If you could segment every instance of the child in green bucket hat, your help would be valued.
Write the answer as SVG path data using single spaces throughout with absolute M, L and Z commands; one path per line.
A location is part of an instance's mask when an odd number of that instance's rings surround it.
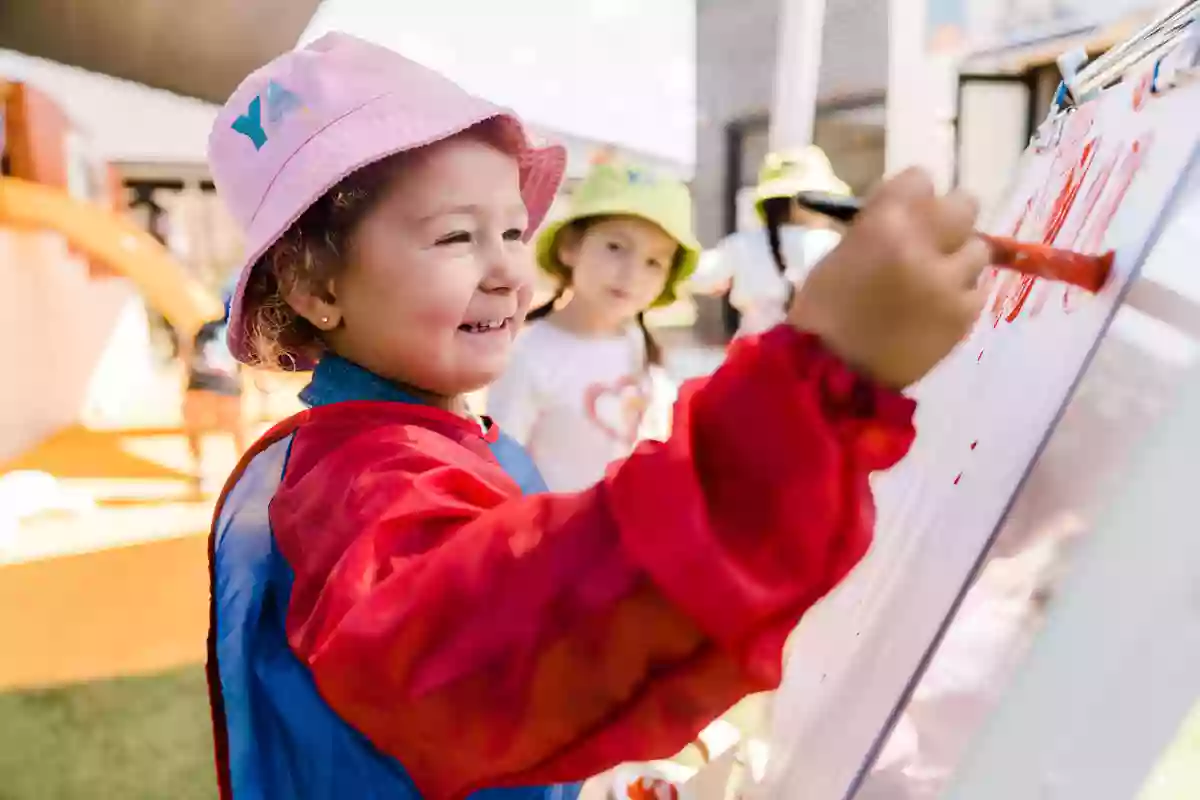
M 601 479 L 610 463 L 629 454 L 639 439 L 665 437 L 675 390 L 662 368 L 662 351 L 645 325 L 644 312 L 674 302 L 678 286 L 695 270 L 701 250 L 692 229 L 690 190 L 681 182 L 626 163 L 610 161 L 595 164 L 572 195 L 567 215 L 545 226 L 536 240 L 537 264 L 559 284 L 553 300 L 528 314 L 529 324 L 518 339 L 508 370 L 488 391 L 488 412 L 502 428 L 526 447 L 553 491 L 583 489 Z
M 836 223 L 799 205 L 794 198 L 802 192 L 818 192 L 840 196 L 852 196 L 851 188 L 836 175 L 829 159 L 819 147 L 810 145 L 802 148 L 768 154 L 762 164 L 754 194 L 755 212 L 764 229 L 742 230 L 725 238 L 707 261 L 703 274 L 697 276 L 695 289 L 701 291 L 731 282 L 729 302 L 740 315 L 738 335 L 761 333 L 783 321 L 793 285 L 840 241 L 840 232 Z
M 694 272 L 701 252 L 701 247 L 692 230 L 692 204 L 689 190 L 682 182 L 657 176 L 643 168 L 604 161 L 595 165 L 573 194 L 568 215 L 545 226 L 538 236 L 536 247 L 537 260 L 540 267 L 560 282 L 559 298 L 571 284 L 571 267 L 564 263 L 560 254 L 563 230 L 583 227 L 606 218 L 621 217 L 637 218 L 655 225 L 674 240 L 678 248 L 660 295 L 651 304 L 651 308 L 668 305 L 676 300 L 676 287 Z M 553 305 L 544 308 L 548 314 Z M 542 311 L 538 308 L 530 316 Z
M 837 176 L 828 157 L 820 147 L 810 145 L 796 150 L 769 153 L 761 166 L 755 193 L 757 213 L 765 225 L 769 222 L 768 207 L 773 201 L 785 200 L 791 201 L 802 192 L 818 192 L 847 197 L 852 195 L 850 187 Z M 791 216 L 812 223 L 817 222 L 818 215 L 796 207 L 789 202 L 784 205 L 793 205 Z

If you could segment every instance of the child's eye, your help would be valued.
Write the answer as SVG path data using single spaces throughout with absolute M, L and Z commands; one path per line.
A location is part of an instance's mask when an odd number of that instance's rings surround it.
M 656 259 L 649 259 L 647 265 L 652 269 L 657 270 L 661 270 L 665 269 L 664 264 L 660 261 Z
M 518 241 L 522 238 L 524 231 L 520 229 L 513 228 L 505 231 L 502 237 L 507 241 Z
M 623 250 L 623 246 L 619 243 L 614 241 L 607 242 L 607 247 L 608 251 L 615 253 L 621 252 Z
M 442 237 L 436 240 L 435 244 L 439 246 L 470 243 L 472 238 L 470 233 L 463 231 L 458 231 Z

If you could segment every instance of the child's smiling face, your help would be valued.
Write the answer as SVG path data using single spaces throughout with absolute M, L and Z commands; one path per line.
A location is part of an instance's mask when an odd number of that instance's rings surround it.
M 452 399 L 490 383 L 505 369 L 515 334 L 531 300 L 534 267 L 532 253 L 521 238 L 528 224 L 516 160 L 477 136 L 464 135 L 426 147 L 401 161 L 382 194 L 353 232 L 342 268 L 329 283 L 328 302 L 308 303 L 296 309 L 321 329 L 331 350 L 386 378 L 421 391 L 433 400 Z

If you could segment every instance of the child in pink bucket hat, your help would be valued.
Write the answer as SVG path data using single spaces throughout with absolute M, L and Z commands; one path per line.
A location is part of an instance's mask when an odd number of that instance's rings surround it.
M 669 441 L 644 444 L 597 485 L 575 493 L 550 494 L 524 451 L 489 421 L 471 415 L 462 398 L 500 375 L 529 304 L 536 269 L 527 242 L 550 205 L 565 166 L 562 148 L 534 146 L 517 118 L 398 54 L 339 33 L 276 59 L 247 78 L 219 114 L 209 144 L 217 188 L 245 230 L 248 254 L 230 310 L 229 349 L 244 363 L 314 371 L 302 397 L 309 409 L 273 428 L 243 457 L 217 504 L 210 543 L 212 596 L 208 667 L 220 791 L 223 799 L 574 800 L 584 779 L 621 763 L 671 756 L 742 696 L 777 685 L 784 638 L 807 608 L 836 584 L 867 550 L 872 524 L 868 474 L 894 464 L 910 445 L 912 404 L 896 391 L 931 368 L 964 334 L 958 319 L 910 301 L 962 294 L 962 275 L 915 269 L 895 253 L 946 255 L 945 212 L 907 219 L 911 186 L 894 188 L 846 239 L 849 255 L 800 291 L 791 322 L 733 348 L 722 370 L 682 392 Z M 883 339 L 844 324 L 868 314 L 862 303 L 881 286 L 888 288 L 888 306 L 870 317 Z

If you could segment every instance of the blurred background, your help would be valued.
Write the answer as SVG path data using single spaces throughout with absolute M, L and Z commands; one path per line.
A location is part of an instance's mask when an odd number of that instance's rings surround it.
M 564 199 L 594 159 L 620 156 L 684 178 L 693 188 L 697 230 L 706 247 L 754 223 L 747 195 L 767 151 L 813 141 L 827 151 L 837 172 L 861 194 L 889 172 L 914 163 L 927 167 L 942 185 L 962 184 L 989 202 L 1001 193 L 1060 79 L 1053 59 L 1074 46 L 1096 54 L 1137 30 L 1162 4 L 1143 0 L 543 0 L 416 2 L 412 0 L 209 0 L 8 0 L 0 5 L 0 127 L 4 160 L 0 189 L 0 341 L 9 367 L 0 382 L 0 798 L 215 798 L 202 663 L 208 616 L 206 540 L 213 490 L 235 462 L 233 443 L 216 436 L 203 451 L 204 492 L 196 494 L 180 413 L 184 371 L 177 348 L 215 315 L 240 253 L 239 236 L 214 189 L 205 159 L 206 138 L 219 106 L 246 74 L 278 54 L 337 28 L 377 41 L 445 73 L 471 90 L 516 108 L 541 135 L 565 143 L 571 155 Z M 687 297 L 655 317 L 678 378 L 713 369 L 734 324 L 725 298 Z M 243 403 L 257 431 L 295 410 L 302 377 L 255 373 Z

